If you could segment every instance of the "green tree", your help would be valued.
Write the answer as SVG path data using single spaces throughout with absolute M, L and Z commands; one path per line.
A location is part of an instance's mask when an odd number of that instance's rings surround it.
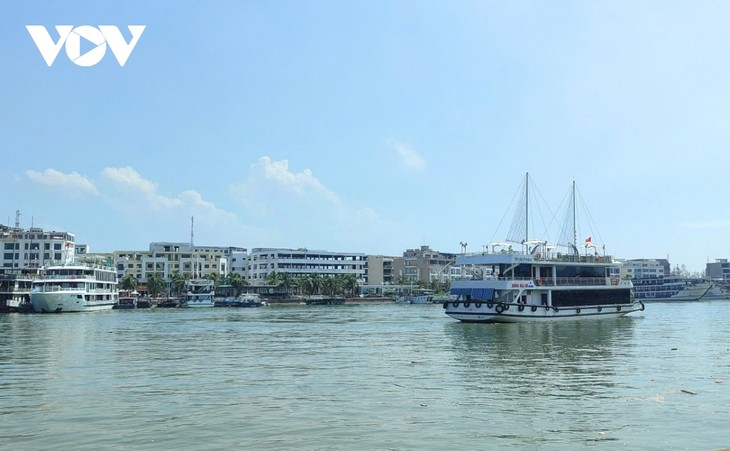
M 310 274 L 303 279 L 303 288 L 306 293 L 311 295 L 314 294 L 319 294 L 322 287 L 323 279 L 320 274 Z
M 206 274 L 203 278 L 214 282 L 214 287 L 217 287 L 220 283 L 220 276 L 218 273 L 213 272 Z
M 323 277 L 321 283 L 321 288 L 323 293 L 330 296 L 334 296 L 338 293 L 340 285 L 340 280 L 336 277 L 331 276 L 329 277 Z
M 138 282 L 135 276 L 130 273 L 126 273 L 122 278 L 119 283 L 119 287 L 123 290 L 132 291 L 136 289 Z
M 244 277 L 240 273 L 236 273 L 232 272 L 226 276 L 226 283 L 233 287 L 235 296 L 238 296 L 248 284 L 248 282 L 242 278 Z
M 286 292 L 287 297 L 291 292 L 293 287 L 295 287 L 297 282 L 291 275 L 290 273 L 285 272 L 281 273 L 281 271 L 278 276 L 279 281 L 279 285 L 284 287 Z
M 156 272 L 147 276 L 147 280 L 146 284 L 148 292 L 151 297 L 157 297 L 164 292 L 166 287 L 166 283 L 161 273 Z
M 175 294 L 179 296 L 182 291 L 183 291 L 185 287 L 186 279 L 184 275 L 177 271 L 176 271 L 171 274 L 171 289 Z
M 348 274 L 343 276 L 343 294 L 349 292 L 350 296 L 354 297 L 359 295 L 359 288 L 358 279 L 355 274 Z
M 281 274 L 274 270 L 266 275 L 265 280 L 265 281 L 268 285 L 279 286 L 281 283 Z

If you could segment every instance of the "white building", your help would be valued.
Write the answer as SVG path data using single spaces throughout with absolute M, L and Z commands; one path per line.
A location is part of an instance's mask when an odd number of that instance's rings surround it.
M 176 272 L 189 277 L 203 277 L 214 272 L 220 276 L 226 276 L 230 270 L 229 265 L 229 257 L 231 250 L 238 248 L 207 246 L 192 246 L 188 243 L 160 242 L 154 242 L 149 245 L 149 251 L 114 251 L 114 259 L 119 279 L 128 273 L 134 275 L 140 283 L 146 282 L 148 274 L 157 272 L 162 274 L 164 279 L 169 280 L 171 274 Z
M 313 274 L 328 276 L 353 274 L 362 282 L 365 272 L 365 253 L 332 252 L 323 250 L 268 248 L 254 248 L 247 257 L 242 274 L 247 281 L 253 285 L 264 283 L 267 275 L 272 272 L 287 273 L 294 277 L 301 277 Z
M 633 259 L 621 261 L 623 264 L 620 270 L 621 277 L 623 278 L 627 276 L 633 279 L 656 278 L 660 278 L 669 275 L 669 263 L 663 259 Z
M 11 227 L 0 225 L 0 246 L 2 250 L 0 262 L 0 268 L 15 268 L 39 267 L 46 264 L 67 262 L 73 260 L 75 249 L 75 235 L 67 232 L 45 231 L 41 228 L 31 228 L 26 230 L 18 227 Z

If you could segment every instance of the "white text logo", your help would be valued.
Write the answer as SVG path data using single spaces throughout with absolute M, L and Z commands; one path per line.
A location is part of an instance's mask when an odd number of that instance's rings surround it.
M 128 44 L 122 34 L 116 26 L 102 25 L 96 27 L 85 25 L 75 27 L 71 25 L 56 25 L 55 28 L 59 35 L 58 41 L 54 42 L 45 27 L 40 25 L 28 25 L 26 27 L 46 63 L 50 67 L 54 62 L 64 44 L 68 58 L 76 65 L 86 67 L 93 66 L 102 60 L 106 52 L 107 44 L 119 63 L 123 67 L 146 27 L 145 25 L 131 25 L 127 27 L 133 37 Z M 81 37 L 96 46 L 81 55 Z

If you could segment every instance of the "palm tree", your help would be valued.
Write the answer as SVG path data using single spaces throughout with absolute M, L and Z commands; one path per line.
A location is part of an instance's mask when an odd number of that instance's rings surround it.
M 329 276 L 331 277 L 324 277 L 321 284 L 323 293 L 331 296 L 336 294 L 338 290 L 339 284 L 339 280 L 335 277 Z
M 220 275 L 217 273 L 213 272 L 205 275 L 203 278 L 208 280 L 213 281 L 215 287 L 217 288 L 220 282 Z
M 265 280 L 267 284 L 275 286 L 279 286 L 281 283 L 281 274 L 274 270 L 266 275 Z
M 282 273 L 278 273 L 279 285 L 284 287 L 286 295 L 289 296 L 291 287 L 295 286 L 296 282 L 292 277 L 290 273 L 284 272 L 280 272 Z
M 343 287 L 344 291 L 349 291 L 351 296 L 354 297 L 358 294 L 359 288 L 357 276 L 354 274 L 348 274 L 343 276 Z
M 301 286 L 305 293 L 310 295 L 319 293 L 322 286 L 323 280 L 320 274 L 310 274 L 302 279 Z
M 138 282 L 135 276 L 130 273 L 126 273 L 120 281 L 118 286 L 123 290 L 132 291 L 136 289 Z
M 243 291 L 244 287 L 248 285 L 248 282 L 244 280 L 241 274 L 232 272 L 228 274 L 226 278 L 226 282 L 233 287 L 235 296 L 237 296 Z
M 184 290 L 186 282 L 186 277 L 177 271 L 176 271 L 171 274 L 171 289 L 178 295 Z
M 156 272 L 147 276 L 147 281 L 146 283 L 149 295 L 154 298 L 165 291 L 166 282 L 161 274 Z

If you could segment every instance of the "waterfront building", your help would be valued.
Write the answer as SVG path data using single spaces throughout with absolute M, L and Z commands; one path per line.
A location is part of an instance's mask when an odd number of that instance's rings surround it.
M 363 278 L 364 284 L 371 285 L 391 285 L 398 282 L 394 278 L 394 262 L 397 257 L 391 257 L 379 255 L 367 255 L 365 263 L 365 272 Z
M 407 284 L 413 284 L 419 281 L 426 283 L 430 283 L 435 282 L 444 283 L 448 282 L 461 275 L 461 269 L 454 267 L 457 254 L 440 252 L 431 249 L 426 244 L 417 249 L 409 249 L 404 252 L 402 259 L 398 259 L 394 260 L 394 268 L 397 281 L 403 276 Z
M 641 279 L 660 278 L 670 275 L 671 271 L 670 272 L 671 267 L 667 259 L 630 259 L 628 260 L 623 260 L 620 270 L 620 274 L 621 278 Z
M 720 282 L 724 285 L 730 284 L 730 262 L 726 259 L 716 259 L 715 262 L 710 263 L 709 261 L 706 265 L 706 277 L 713 281 Z
M 67 232 L 45 231 L 41 228 L 33 227 L 26 230 L 19 227 L 16 222 L 16 227 L 11 227 L 0 224 L 0 246 L 2 250 L 0 254 L 0 267 L 5 268 L 18 269 L 38 267 L 51 263 L 63 263 L 72 259 L 75 252 L 75 235 Z
M 289 274 L 293 278 L 303 277 L 314 274 L 329 276 L 354 274 L 361 284 L 365 273 L 365 253 L 335 252 L 322 250 L 275 248 L 254 248 L 246 257 L 246 262 L 241 273 L 246 281 L 253 285 L 262 284 L 269 273 L 273 272 Z M 242 254 L 236 254 L 237 258 Z
M 148 275 L 156 272 L 161 274 L 165 280 L 170 280 L 170 275 L 177 272 L 189 278 L 205 277 L 213 273 L 223 277 L 229 273 L 229 257 L 232 250 L 237 248 L 212 246 L 198 246 L 187 243 L 163 242 L 152 242 L 147 251 L 114 251 L 113 258 L 119 279 L 126 274 L 131 274 L 141 283 L 146 282 Z

